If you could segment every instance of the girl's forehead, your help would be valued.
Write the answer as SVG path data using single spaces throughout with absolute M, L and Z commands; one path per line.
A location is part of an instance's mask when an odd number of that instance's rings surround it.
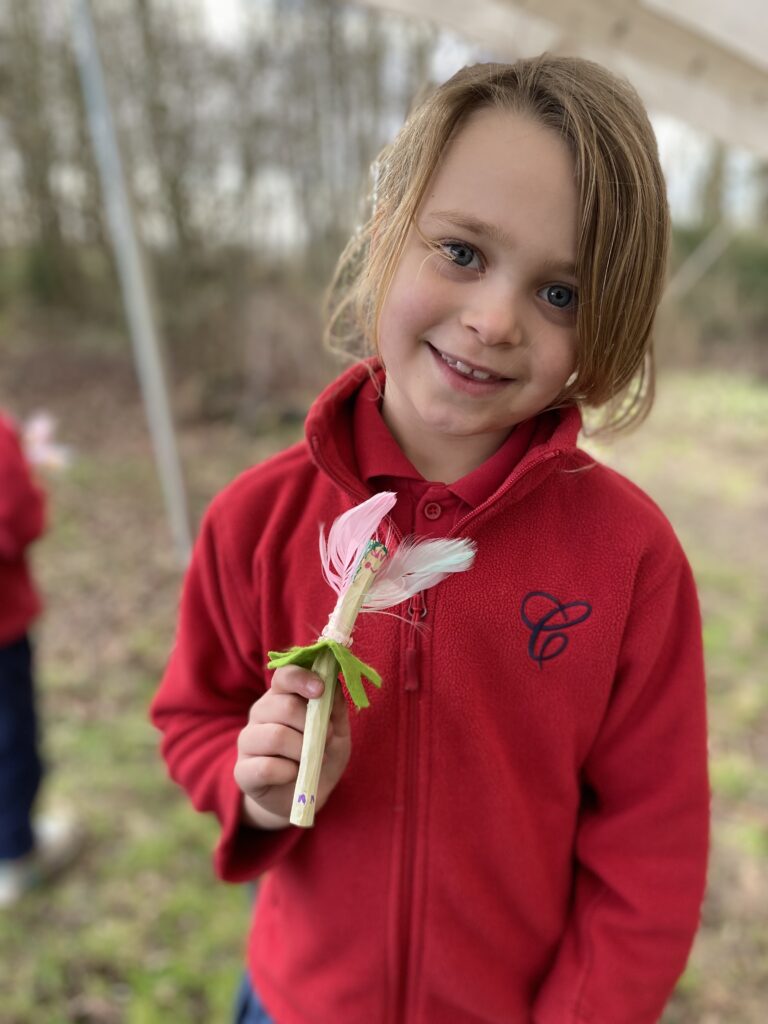
M 452 187 L 465 183 L 468 188 L 476 187 L 475 182 L 512 183 L 539 180 L 542 188 L 554 187 L 559 193 L 565 180 L 573 180 L 575 172 L 573 157 L 567 145 L 555 131 L 540 124 L 530 116 L 493 108 L 484 108 L 472 115 L 458 130 L 449 143 L 443 155 L 433 182 L 450 183 Z
M 567 145 L 553 130 L 537 123 L 532 117 L 490 107 L 473 114 L 452 139 L 426 191 L 419 218 L 473 221 L 495 226 L 500 237 L 536 234 L 547 249 L 553 247 L 563 255 L 572 256 L 577 248 L 578 196 L 573 157 Z

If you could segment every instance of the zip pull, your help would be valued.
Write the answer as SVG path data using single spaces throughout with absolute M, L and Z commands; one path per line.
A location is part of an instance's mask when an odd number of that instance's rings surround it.
M 406 677 L 404 687 L 406 691 L 415 691 L 419 689 L 417 634 L 417 623 L 426 617 L 427 609 L 422 593 L 420 592 L 411 597 L 408 608 L 410 623 L 408 642 L 405 653 Z
M 423 596 L 423 592 L 419 591 L 411 597 L 409 602 L 408 611 L 410 618 L 412 630 L 418 620 L 424 618 L 427 613 L 426 603 Z

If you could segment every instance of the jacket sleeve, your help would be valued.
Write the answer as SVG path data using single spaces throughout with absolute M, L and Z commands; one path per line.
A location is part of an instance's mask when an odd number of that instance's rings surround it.
M 266 690 L 256 623 L 255 595 L 250 584 L 251 567 L 227 559 L 224 530 L 217 530 L 214 513 L 209 510 L 201 529 L 183 587 L 175 644 L 149 715 L 162 734 L 161 750 L 172 778 L 187 792 L 196 810 L 215 813 L 223 829 L 213 858 L 218 874 L 227 881 L 241 882 L 257 877 L 296 842 L 299 830 L 263 831 L 241 823 L 241 792 L 234 779 L 238 734 L 247 722 L 250 707 Z
M 686 962 L 699 922 L 705 884 L 710 802 L 707 769 L 705 694 L 700 621 L 695 586 L 687 563 L 678 547 L 665 562 L 663 581 L 635 602 L 627 620 L 615 688 L 601 728 L 583 769 L 584 795 L 576 841 L 576 875 L 569 922 L 553 963 L 535 1002 L 532 1017 L 534 1024 L 656 1024 Z
M 45 498 L 43 490 L 35 481 L 22 449 L 18 436 L 5 419 L 0 416 L 0 559 L 4 561 L 16 561 L 21 557 L 26 547 L 43 533 L 45 526 Z

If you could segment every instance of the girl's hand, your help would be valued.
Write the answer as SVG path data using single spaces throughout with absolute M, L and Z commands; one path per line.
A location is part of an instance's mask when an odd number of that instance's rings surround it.
M 308 699 L 321 696 L 324 684 L 316 674 L 296 666 L 288 666 L 274 671 L 271 687 L 250 709 L 248 725 L 240 732 L 238 740 L 238 757 L 234 771 L 235 779 L 243 793 L 243 817 L 246 822 L 260 828 L 279 829 L 288 825 L 300 758 Z M 327 735 L 325 752 L 317 796 L 317 811 L 323 806 L 346 768 L 351 752 L 351 743 L 348 711 L 341 687 L 337 687 Z

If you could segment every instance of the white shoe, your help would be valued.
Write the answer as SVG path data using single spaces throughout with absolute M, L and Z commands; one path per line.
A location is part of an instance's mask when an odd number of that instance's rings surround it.
M 81 831 L 71 819 L 59 816 L 42 816 L 34 822 L 36 845 L 31 852 L 17 859 L 0 861 L 0 909 L 14 905 L 30 890 L 52 879 L 72 864 L 83 848 L 84 837 Z

